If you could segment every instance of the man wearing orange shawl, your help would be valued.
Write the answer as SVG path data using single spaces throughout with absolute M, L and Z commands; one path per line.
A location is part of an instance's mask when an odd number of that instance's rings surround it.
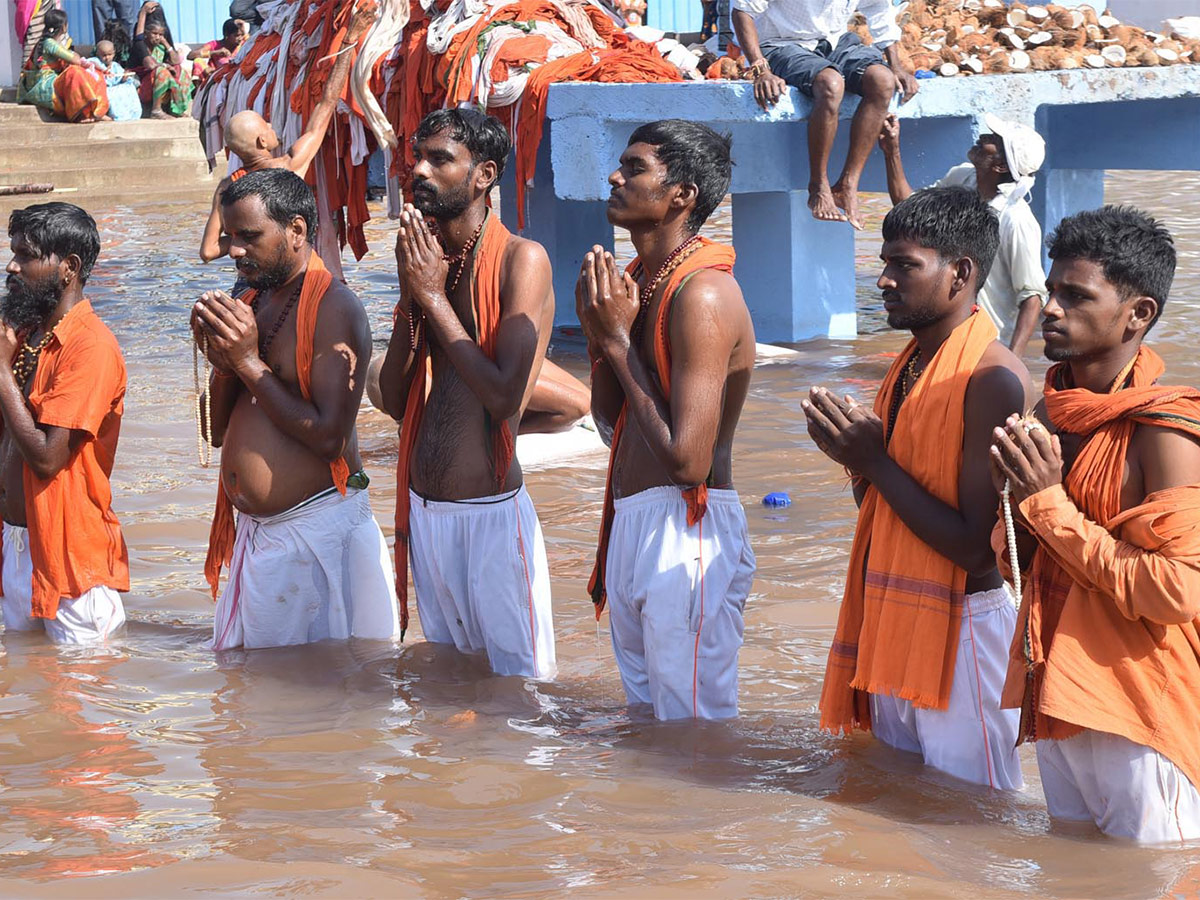
M 1200 839 L 1200 516 L 1200 390 L 1158 384 L 1164 364 L 1142 341 L 1161 313 L 1171 287 L 1176 259 L 1171 235 L 1160 224 L 1132 208 L 1107 207 L 1063 219 L 1050 241 L 1051 268 L 1043 326 L 1046 355 L 1057 364 L 1047 372 L 1044 398 L 1031 421 L 1012 420 L 996 432 L 992 455 L 995 483 L 1009 482 L 1024 591 L 1004 692 L 1004 706 L 1022 709 L 1020 740 L 1034 740 L 1046 802 L 1052 819 L 1092 822 L 1104 833 L 1152 844 Z M 1003 568 L 1011 571 L 1007 537 L 999 527 L 992 538 Z
M 1015 624 L 1015 604 L 997 569 L 989 542 L 999 501 L 989 473 L 988 454 L 993 428 L 1023 410 L 1028 373 L 1018 358 L 999 342 L 992 320 L 975 305 L 976 292 L 986 279 L 1000 239 L 997 218 L 976 193 L 958 188 L 935 188 L 916 192 L 895 206 L 883 223 L 883 272 L 878 281 L 890 327 L 912 331 L 913 337 L 889 370 L 871 408 L 816 387 L 804 403 L 809 431 L 820 449 L 851 472 L 859 512 L 846 587 L 821 696 L 821 727 L 838 733 L 867 728 L 890 747 L 921 754 L 926 764 L 958 778 L 1000 789 L 1021 789 L 1023 781 L 1016 749 L 1017 716 L 999 708 L 1005 657 Z
M 657 719 L 728 718 L 738 715 L 738 656 L 743 634 L 743 612 L 756 568 L 744 512 L 732 482 L 732 443 L 756 358 L 753 324 L 733 274 L 734 250 L 699 237 L 698 231 L 728 191 L 731 173 L 730 138 L 694 122 L 665 119 L 637 128 L 610 178 L 609 222 L 627 229 L 639 256 L 621 276 L 610 253 L 597 246 L 585 257 L 576 290 L 576 304 L 592 358 L 592 412 L 602 431 L 610 434 L 610 458 L 596 563 L 589 586 L 598 619 L 607 602 L 614 654 L 629 704 L 651 706 Z
M 312 247 L 317 212 L 312 192 L 295 173 L 273 168 L 248 174 L 230 186 L 222 197 L 222 213 L 230 238 L 229 253 L 252 290 L 235 299 L 220 291 L 206 292 L 194 307 L 193 332 L 215 369 L 209 385 L 212 443 L 222 448 L 221 469 L 205 574 L 216 599 L 221 569 L 228 565 L 231 574 L 216 606 L 213 649 L 272 647 L 351 637 L 388 640 L 399 630 L 386 543 L 371 511 L 355 426 L 371 351 L 370 329 L 361 302 L 342 284 L 334 280 Z
M 540 245 L 511 235 L 487 205 L 487 196 L 501 174 L 512 145 L 502 125 L 474 109 L 431 112 L 414 135 L 413 205 L 405 205 L 396 247 L 401 296 L 394 317 L 395 326 L 379 379 L 383 409 L 401 422 L 396 505 L 396 590 L 401 599 L 401 630 L 406 629 L 409 562 L 422 629 L 427 641 L 455 646 L 461 653 L 484 656 L 494 673 L 550 680 L 557 673 L 548 566 L 540 524 L 514 453 L 514 436 L 542 365 L 553 322 L 554 302 L 548 256 Z

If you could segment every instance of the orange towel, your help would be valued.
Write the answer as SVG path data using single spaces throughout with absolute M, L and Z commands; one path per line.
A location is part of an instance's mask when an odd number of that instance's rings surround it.
M 873 486 L 868 489 L 859 510 L 846 587 L 827 664 L 821 702 L 821 728 L 837 732 L 871 728 L 868 692 L 887 693 L 906 699 L 920 707 L 944 709 L 948 704 L 955 666 L 967 573 L 913 535 Z M 964 426 L 964 401 L 969 380 L 985 351 L 998 335 L 988 315 L 978 309 L 945 340 L 901 407 L 887 449 L 892 458 L 930 492 L 951 506 L 957 506 Z M 896 386 L 916 343 L 912 340 L 892 365 L 875 399 L 874 410 L 886 422 Z
M 735 256 L 733 248 L 701 237 L 698 249 L 687 256 L 668 277 L 663 292 L 663 297 L 653 327 L 655 365 L 665 398 L 669 401 L 671 356 L 667 323 L 670 307 L 675 295 L 692 274 L 704 269 L 732 272 Z M 595 608 L 596 619 L 600 618 L 606 603 L 605 581 L 608 546 L 614 514 L 614 497 L 613 470 L 626 420 L 627 406 L 623 404 L 613 430 L 596 558 L 588 586 Z M 682 491 L 688 510 L 688 525 L 693 526 L 703 518 L 707 505 L 707 485 L 699 484 Z M 635 258 L 626 269 L 636 279 L 641 268 L 640 258 Z
M 1138 424 L 1168 427 L 1200 438 L 1200 390 L 1155 384 L 1165 368 L 1157 354 L 1144 346 L 1134 361 L 1131 384 L 1108 395 L 1061 387 L 1066 370 L 1061 364 L 1048 371 L 1045 392 L 1048 417 L 1060 431 L 1088 436 L 1063 484 L 1026 498 L 1020 509 L 1039 541 L 1029 567 L 1001 705 L 1023 709 L 1021 739 L 1067 739 L 1085 728 L 1117 734 L 1163 754 L 1182 769 L 1194 785 L 1200 785 L 1200 629 L 1194 613 L 1200 608 L 1200 484 L 1156 492 L 1132 509 L 1119 511 L 1126 450 Z M 1003 526 L 997 525 L 992 545 L 1004 549 Z
M 296 362 L 299 385 L 304 400 L 311 400 L 311 373 L 314 349 L 314 341 L 319 307 L 332 281 L 332 277 L 318 255 L 312 252 L 304 278 L 296 315 Z M 210 531 L 210 540 L 205 565 L 205 575 L 214 599 L 217 598 L 221 569 L 231 562 L 235 538 L 235 527 L 232 504 L 219 478 L 216 507 Z M 332 481 L 339 492 L 345 494 L 350 468 L 343 457 L 330 463 Z M 251 303 L 256 293 L 252 289 L 238 298 L 247 304 Z
M 408 593 L 409 489 L 412 457 L 419 434 L 427 395 L 426 382 L 428 375 L 428 340 L 420 340 L 415 363 L 416 371 L 411 383 L 400 428 L 395 521 L 395 547 L 396 589 L 400 607 L 401 639 L 407 630 L 409 618 Z M 511 234 L 498 217 L 489 211 L 475 252 L 471 274 L 472 308 L 475 319 L 476 339 L 484 353 L 494 360 L 501 314 L 501 278 L 504 255 Z M 508 421 L 496 423 L 489 420 L 493 443 L 492 450 L 495 480 L 498 489 L 505 483 L 514 457 L 515 443 Z

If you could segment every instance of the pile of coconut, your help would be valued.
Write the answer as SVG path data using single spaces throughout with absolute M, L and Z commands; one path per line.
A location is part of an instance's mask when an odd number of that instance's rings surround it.
M 1053 4 L 1042 6 L 999 0 L 911 0 L 900 14 L 902 58 L 915 70 L 927 70 L 946 77 L 1084 68 L 1159 66 L 1200 62 L 1200 39 L 1156 33 L 1122 23 L 1116 17 L 1088 6 L 1066 7 Z M 866 42 L 870 41 L 865 22 L 859 15 L 852 28 Z

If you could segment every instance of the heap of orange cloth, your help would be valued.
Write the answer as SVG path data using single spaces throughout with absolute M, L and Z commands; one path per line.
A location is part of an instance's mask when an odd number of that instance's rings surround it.
M 668 318 L 674 296 L 690 276 L 706 268 L 732 273 L 736 255 L 731 247 L 701 237 L 698 249 L 687 255 L 667 278 L 652 330 L 655 365 L 664 396 L 669 402 L 671 387 L 671 352 L 669 340 Z M 614 467 L 626 423 L 627 404 L 623 403 L 614 427 L 610 445 L 610 456 L 606 480 L 602 516 L 595 562 L 587 587 L 594 604 L 597 620 L 601 616 L 607 600 L 605 584 L 609 540 L 615 511 Z M 703 518 L 707 510 L 707 484 L 700 484 L 686 488 L 682 493 L 687 507 L 687 524 L 692 527 Z M 641 268 L 640 256 L 630 263 L 626 271 L 636 278 Z
M 404 416 L 400 425 L 395 518 L 395 569 L 397 597 L 400 605 L 401 639 L 407 630 L 409 619 L 408 594 L 408 554 L 410 498 L 409 493 L 411 466 L 428 394 L 427 387 L 429 350 L 423 324 L 419 329 L 414 373 L 406 400 Z M 504 255 L 511 234 L 495 214 L 488 212 L 473 258 L 470 284 L 471 300 L 480 348 L 490 358 L 495 359 L 501 314 L 501 280 Z M 494 422 L 489 419 L 492 441 L 493 473 L 497 489 L 504 485 L 515 454 L 515 441 L 508 421 Z M 408 304 L 411 298 L 401 298 L 394 317 Z M 414 302 L 408 315 L 418 315 L 419 311 Z
M 959 643 L 967 572 L 917 538 L 872 485 L 868 487 L 860 506 L 843 600 L 826 670 L 821 699 L 821 727 L 834 732 L 871 729 L 869 693 L 887 694 L 911 701 L 917 707 L 943 709 L 948 706 Z M 886 436 L 888 454 L 925 489 L 949 506 L 957 507 L 964 427 L 964 402 L 969 381 L 987 347 L 997 338 L 997 330 L 988 315 L 977 308 L 943 343 L 901 405 L 892 432 Z M 892 365 L 876 397 L 873 410 L 886 422 L 906 365 L 917 346 L 912 340 Z
M 1060 364 L 1047 373 L 1045 393 L 1046 414 L 1056 430 L 1087 438 L 1063 483 L 1024 499 L 1019 510 L 1039 543 L 1032 560 L 1021 560 L 1027 577 L 1001 705 L 1023 708 L 1021 739 L 1066 739 L 1086 729 L 1115 734 L 1159 752 L 1178 766 L 1196 786 L 1200 781 L 1200 484 L 1154 492 L 1128 511 L 1119 509 L 1126 454 L 1137 425 L 1157 426 L 1200 437 L 1200 390 L 1156 384 L 1165 367 L 1157 354 L 1143 346 L 1116 392 L 1104 394 L 1063 386 L 1068 370 Z M 1003 527 L 1000 523 L 992 536 L 1004 573 L 1011 573 Z
M 295 357 L 297 377 L 303 398 L 311 402 L 311 374 L 314 352 L 314 340 L 319 309 L 333 278 L 316 252 L 312 252 L 303 280 L 296 315 L 296 346 Z M 209 546 L 205 563 L 205 575 L 214 599 L 218 596 L 220 574 L 223 568 L 231 563 L 236 536 L 232 502 L 227 493 L 222 478 L 218 480 L 217 502 L 210 531 Z M 340 457 L 330 463 L 332 483 L 340 493 L 345 494 L 350 473 L 345 459 Z M 242 302 L 252 304 L 256 291 L 249 291 L 238 299 Z

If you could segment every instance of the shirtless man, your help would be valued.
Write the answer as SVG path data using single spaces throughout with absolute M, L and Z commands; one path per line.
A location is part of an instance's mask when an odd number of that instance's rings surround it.
M 288 151 L 275 155 L 281 144 L 272 126 L 253 110 L 242 110 L 231 117 L 224 131 L 226 149 L 241 160 L 242 167 L 221 181 L 214 192 L 212 207 L 204 229 L 199 255 L 202 261 L 210 262 L 229 253 L 230 237 L 222 222 L 220 198 L 227 187 L 245 174 L 267 168 L 283 168 L 305 177 L 325 138 L 354 60 L 352 52 L 340 54 L 330 74 L 321 100 L 313 109 L 304 131 Z M 344 48 L 355 44 L 373 25 L 377 11 L 374 3 L 364 1 L 353 15 L 343 43 Z M 336 235 L 329 235 L 322 239 L 322 258 L 333 267 L 341 253 L 330 250 L 337 247 Z M 334 275 L 340 278 L 341 272 L 335 270 Z
M 409 556 L 423 633 L 432 642 L 455 645 L 462 653 L 484 654 L 496 674 L 552 679 L 556 666 L 548 568 L 540 525 L 514 452 L 514 437 L 541 367 L 552 327 L 554 306 L 549 260 L 541 245 L 511 235 L 485 203 L 511 151 L 507 133 L 496 120 L 473 110 L 439 110 L 425 117 L 414 135 L 413 205 L 405 205 L 396 247 L 400 293 L 395 327 L 380 375 L 383 409 L 401 422 L 396 515 L 397 593 L 405 597 Z M 432 360 L 432 383 L 426 392 L 427 358 Z
M 74 205 L 52 201 L 13 212 L 9 222 L 12 256 L 7 266 L 7 291 L 0 303 L 0 510 L 3 519 L 2 613 L 6 632 L 44 630 L 53 642 L 79 644 L 105 641 L 126 621 L 119 592 L 129 590 L 128 553 L 111 501 L 110 478 L 119 434 L 126 383 L 126 368 L 115 337 L 93 311 L 83 292 L 101 246 L 93 217 Z
M 297 175 L 276 167 L 248 174 L 222 194 L 222 216 L 230 237 L 229 252 L 252 291 L 235 300 L 219 290 L 206 292 L 194 306 L 193 333 L 215 368 L 210 383 L 213 445 L 223 447 L 217 508 L 205 571 L 215 598 L 221 567 L 230 565 L 230 578 L 216 609 L 213 649 L 271 647 L 350 637 L 389 639 L 397 632 L 397 614 L 386 544 L 371 512 L 355 427 L 371 345 L 369 325 L 361 301 L 327 271 L 312 247 L 317 208 L 311 191 Z M 235 534 L 232 508 L 239 511 Z
M 585 257 L 576 289 L 576 304 L 592 358 L 592 411 L 601 433 L 610 435 L 611 458 L 597 563 L 589 586 L 598 617 L 608 602 L 614 653 L 629 704 L 649 704 L 657 718 L 731 718 L 738 714 L 737 659 L 743 635 L 743 612 L 755 568 L 744 512 L 733 486 L 732 443 L 756 356 L 752 321 L 733 273 L 734 250 L 699 237 L 697 232 L 726 194 L 731 178 L 730 139 L 699 123 L 666 119 L 636 129 L 610 178 L 609 222 L 627 229 L 639 256 L 622 276 L 611 254 L 597 246 Z
M 817 386 L 803 404 L 810 436 L 824 453 L 851 473 L 859 512 L 845 592 L 828 660 L 821 702 L 821 728 L 833 731 L 872 730 L 877 738 L 895 748 L 921 754 L 926 764 L 959 778 L 1000 789 L 1021 789 L 1023 781 L 1015 748 L 1017 716 L 1000 708 L 1003 664 L 1016 619 L 1012 598 L 997 570 L 990 542 L 999 501 L 987 463 L 993 428 L 1024 408 L 1028 372 L 1019 359 L 997 339 L 995 324 L 974 302 L 998 249 L 999 228 L 996 216 L 976 192 L 961 188 L 930 188 L 913 194 L 896 205 L 883 222 L 881 289 L 890 327 L 911 331 L 913 338 L 893 364 L 871 408 Z
M 1042 329 L 1047 357 L 1056 363 L 1046 374 L 1045 393 L 1031 421 L 1014 418 L 995 431 L 992 459 L 995 485 L 1010 484 L 1018 556 L 1025 589 L 1004 690 L 1004 705 L 1023 709 L 1020 740 L 1035 740 L 1043 790 L 1052 820 L 1092 823 L 1107 834 L 1152 844 L 1200 840 L 1200 513 L 1200 390 L 1158 383 L 1165 364 L 1143 341 L 1164 310 L 1175 272 L 1176 253 L 1166 228 L 1138 210 L 1112 206 L 1064 218 L 1048 243 L 1052 262 Z M 1013 567 L 1002 528 L 992 536 L 1005 570 Z

